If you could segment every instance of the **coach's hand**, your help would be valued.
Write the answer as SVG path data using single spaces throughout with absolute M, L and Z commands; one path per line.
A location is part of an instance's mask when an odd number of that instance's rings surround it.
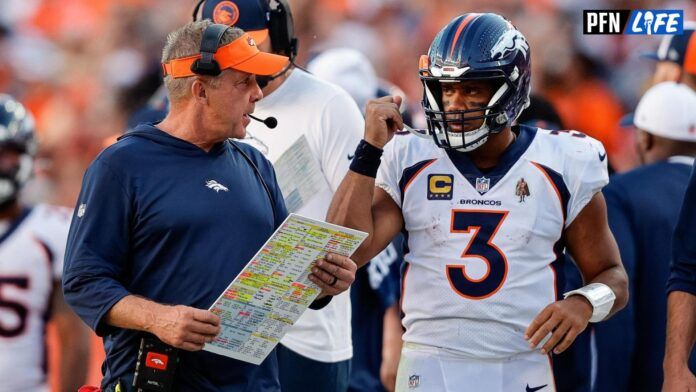
M 396 131 L 401 131 L 404 127 L 403 120 L 399 111 L 402 98 L 398 96 L 386 96 L 374 100 L 370 100 L 366 106 L 365 127 L 365 134 L 364 139 L 373 146 L 382 149 L 391 139 Z
M 348 289 L 355 279 L 355 274 L 358 266 L 349 257 L 328 253 L 325 258 L 317 261 L 310 274 L 309 279 L 320 287 L 322 291 L 318 298 L 337 295 Z
M 546 342 L 541 349 L 541 354 L 548 354 L 552 349 L 555 354 L 560 354 L 570 346 L 576 338 L 587 326 L 592 315 L 593 310 L 592 306 L 584 297 L 577 295 L 573 295 L 563 300 L 552 303 L 539 313 L 529 326 L 525 332 L 525 337 L 530 343 L 530 347 L 534 348 L 551 332 L 551 336 Z
M 202 349 L 205 343 L 210 343 L 220 331 L 220 317 L 209 311 L 181 305 L 172 306 L 166 305 L 161 305 L 151 330 L 157 337 L 165 343 L 177 348 L 183 349 L 189 351 L 197 351 Z

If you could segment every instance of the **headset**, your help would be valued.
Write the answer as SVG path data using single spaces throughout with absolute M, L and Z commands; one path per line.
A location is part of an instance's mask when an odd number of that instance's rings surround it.
M 201 41 L 200 50 L 201 58 L 196 60 L 191 66 L 190 68 L 192 72 L 199 75 L 216 76 L 220 75 L 222 71 L 218 63 L 214 60 L 214 56 L 218 48 L 224 34 L 229 28 L 229 26 L 222 24 L 212 24 L 204 30 Z
M 268 14 L 268 18 L 269 36 L 271 40 L 273 51 L 288 56 L 293 63 L 297 54 L 299 46 L 299 42 L 294 33 L 294 23 L 292 14 L 289 6 L 286 0 L 274 0 L 277 4 L 275 9 L 271 9 Z
M 276 211 L 276 207 L 275 202 L 269 188 L 267 184 L 262 176 L 260 171 L 249 156 L 244 152 L 242 148 L 238 146 L 236 142 L 229 138 L 228 141 L 244 158 L 251 167 L 260 181 L 265 191 L 270 202 L 273 214 L 274 225 L 277 216 Z
M 297 54 L 299 45 L 299 41 L 294 34 L 294 26 L 293 17 L 287 0 L 273 0 L 276 4 L 275 8 L 270 7 L 271 0 L 264 0 L 268 8 L 266 19 L 266 25 L 269 31 L 269 37 L 271 40 L 273 52 L 287 56 L 293 61 Z M 201 7 L 206 0 L 198 0 L 192 14 L 193 22 L 199 19 L 199 12 Z

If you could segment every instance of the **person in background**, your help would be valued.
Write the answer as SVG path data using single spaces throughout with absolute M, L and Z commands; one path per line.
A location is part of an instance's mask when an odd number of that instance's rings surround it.
M 641 56 L 657 61 L 653 75 L 653 84 L 656 84 L 667 81 L 678 82 L 686 84 L 692 89 L 696 89 L 696 33 L 696 22 L 692 21 L 685 21 L 683 29 L 683 34 L 677 35 L 665 35 L 662 39 L 656 52 L 642 54 Z
M 55 325 L 58 334 L 60 355 L 59 390 L 63 392 L 74 392 L 85 381 L 89 354 L 89 330 L 65 303 L 60 285 L 66 241 L 69 229 L 71 209 L 43 204 L 33 205 L 23 205 L 19 200 L 20 192 L 32 175 L 34 158 L 37 148 L 33 118 L 20 102 L 8 95 L 0 94 L 0 392 L 35 391 L 48 391 L 48 379 L 47 370 L 46 324 L 49 320 Z
M 687 189 L 673 240 L 673 254 L 667 290 L 668 300 L 668 314 L 665 356 L 663 364 L 664 374 L 663 392 L 691 392 L 696 391 L 696 377 L 693 366 L 689 369 L 688 361 L 689 353 L 693 349 L 696 338 L 696 252 L 693 240 L 696 236 L 696 180 L 696 170 L 692 172 Z M 691 358 L 695 357 L 692 352 Z
M 643 165 L 631 171 L 613 176 L 603 192 L 607 202 L 609 224 L 616 238 L 629 279 L 630 298 L 625 310 L 607 322 L 593 326 L 597 358 L 595 390 L 600 392 L 645 390 L 658 391 L 662 384 L 662 360 L 664 353 L 667 305 L 663 290 L 668 279 L 672 236 L 696 154 L 696 94 L 687 86 L 673 82 L 662 82 L 651 87 L 643 96 L 637 106 L 633 119 L 637 134 L 637 148 Z M 696 369 L 696 355 L 692 352 L 690 363 L 691 369 Z
M 399 306 L 400 290 L 399 272 L 403 261 L 402 243 L 404 238 L 400 234 L 389 246 L 356 273 L 356 279 L 351 289 L 353 356 L 351 364 L 350 392 L 374 392 L 393 391 L 402 343 Z M 309 62 L 307 69 L 315 76 L 336 84 L 348 92 L 363 111 L 369 100 L 388 95 L 405 95 L 398 87 L 384 80 L 379 79 L 369 59 L 359 51 L 349 48 L 333 48 L 320 53 Z M 410 114 L 406 111 L 402 111 L 403 120 L 410 124 Z M 401 108 L 408 107 L 402 103 Z
M 324 221 L 333 194 L 348 169 L 353 152 L 360 139 L 364 121 L 358 106 L 344 90 L 313 75 L 298 67 L 294 62 L 299 43 L 295 37 L 292 13 L 287 1 L 251 0 L 206 0 L 202 3 L 200 17 L 219 23 L 238 26 L 253 36 L 261 51 L 289 56 L 291 62 L 277 73 L 258 79 L 265 98 L 256 103 L 255 116 L 265 122 L 254 122 L 248 125 L 246 142 L 259 149 L 273 164 L 279 175 L 279 182 L 289 211 Z M 350 294 L 346 293 L 336 296 L 324 309 L 307 311 L 290 329 L 278 347 L 280 382 L 284 392 L 344 392 L 349 386 L 353 348 L 351 334 L 351 315 Z M 286 163 L 294 156 L 292 163 Z

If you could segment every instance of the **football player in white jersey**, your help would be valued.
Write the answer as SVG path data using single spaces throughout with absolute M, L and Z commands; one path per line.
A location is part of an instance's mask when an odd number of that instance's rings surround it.
M 36 148 L 33 119 L 21 104 L 8 95 L 0 95 L 0 392 L 48 391 L 46 336 L 46 324 L 49 318 L 55 323 L 60 345 L 60 391 L 76 391 L 85 380 L 89 348 L 88 329 L 67 306 L 63 300 L 60 283 L 64 252 L 71 216 L 71 209 L 40 204 L 32 207 L 23 206 L 18 200 L 18 192 L 31 176 Z
M 528 104 L 530 85 L 530 51 L 526 39 L 510 22 L 495 14 L 467 14 L 454 18 L 434 39 L 428 55 L 421 58 L 419 73 L 424 87 L 423 102 L 429 129 L 418 136 L 393 135 L 404 127 L 398 111 L 399 97 L 385 97 L 368 104 L 364 138 L 356 151 L 351 169 L 334 196 L 327 220 L 361 230 L 371 234 L 353 258 L 360 261 L 374 257 L 402 228 L 408 237 L 402 281 L 404 340 L 396 387 L 397 391 L 549 391 L 555 390 L 549 355 L 564 351 L 590 322 L 599 322 L 622 308 L 627 300 L 627 278 L 607 222 L 605 205 L 600 190 L 608 181 L 605 152 L 601 143 L 579 132 L 558 132 L 511 124 Z M 583 275 L 587 286 L 562 296 L 562 262 L 566 245 Z

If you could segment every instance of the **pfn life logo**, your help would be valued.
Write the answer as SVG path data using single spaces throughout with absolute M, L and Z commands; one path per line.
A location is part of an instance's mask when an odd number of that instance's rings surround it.
M 622 34 L 645 35 L 675 35 L 683 33 L 683 29 L 684 15 L 683 10 L 650 10 L 641 9 L 637 10 L 583 10 L 583 34 Z

